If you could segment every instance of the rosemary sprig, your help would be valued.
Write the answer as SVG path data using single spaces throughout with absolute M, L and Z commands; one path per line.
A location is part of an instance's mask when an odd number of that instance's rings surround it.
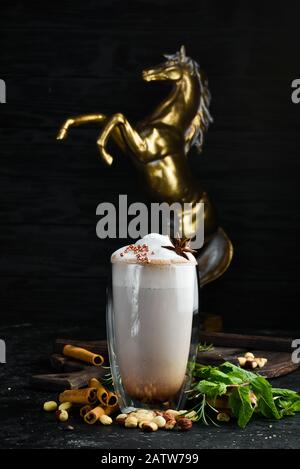
M 205 342 L 203 343 L 199 343 L 198 346 L 198 352 L 209 352 L 213 350 L 214 350 L 214 348 L 213 344 L 208 344 Z

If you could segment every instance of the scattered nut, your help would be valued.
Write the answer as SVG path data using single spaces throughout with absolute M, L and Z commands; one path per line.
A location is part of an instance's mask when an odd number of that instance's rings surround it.
M 136 417 L 130 415 L 126 418 L 125 423 L 125 427 L 130 428 L 136 428 L 138 425 L 138 421 Z
M 158 425 L 156 423 L 152 422 L 144 422 L 144 423 L 141 428 L 142 428 L 142 430 L 149 432 L 153 432 L 158 430 Z
M 258 367 L 261 368 L 267 363 L 267 359 L 265 358 L 259 357 L 255 357 L 253 353 L 249 352 L 248 352 L 246 353 L 245 353 L 244 357 L 237 357 L 238 362 L 241 367 L 250 368 L 254 369 Z
M 69 416 L 67 411 L 65 410 L 57 410 L 56 413 L 56 419 L 61 422 L 64 422 L 68 420 Z
M 176 420 L 174 419 L 169 419 L 168 421 L 167 419 L 164 429 L 167 430 L 173 430 L 176 425 Z
M 247 364 L 246 363 L 247 359 L 244 357 L 237 357 L 237 359 L 239 363 L 240 366 L 243 367 Z
M 112 418 L 107 415 L 102 415 L 99 420 L 100 420 L 100 423 L 104 425 L 111 425 L 113 421 L 112 422 Z
M 154 414 L 155 416 L 155 412 L 151 411 L 152 410 L 145 409 L 141 408 L 143 409 L 139 409 L 135 412 L 138 414 L 148 414 L 153 416 Z
M 181 430 L 185 430 L 183 431 L 189 430 L 192 426 L 193 424 L 191 420 L 185 417 L 180 417 L 177 421 L 177 427 Z
M 68 410 L 72 407 L 72 403 L 70 402 L 63 402 L 65 403 L 61 403 L 58 407 L 58 410 Z
M 138 413 L 136 417 L 140 423 L 140 421 L 151 421 L 153 420 L 153 416 L 152 414 L 144 413 L 139 413 L 139 415 Z
M 259 368 L 263 368 L 267 362 L 268 360 L 265 358 L 256 358 L 256 361 L 259 367 Z
M 149 422 L 149 420 L 141 420 L 143 421 L 139 421 L 138 425 L 140 429 L 142 429 L 144 424 L 148 424 Z
M 176 418 L 179 414 L 179 412 L 175 410 L 169 409 L 168 410 L 164 412 L 163 416 L 166 420 L 171 419 L 176 419 Z
M 128 416 L 128 414 L 122 413 L 123 414 L 119 414 L 116 418 L 116 422 L 120 425 L 125 425 L 125 421 L 127 420 Z
M 151 421 L 154 423 L 159 427 L 157 428 L 164 428 L 166 424 L 166 421 L 164 417 L 162 416 L 157 416 Z
M 57 410 L 57 403 L 54 401 L 48 401 L 44 403 L 43 408 L 45 411 L 49 412 Z
M 230 421 L 230 417 L 227 413 L 223 412 L 219 412 L 217 416 L 217 420 L 221 422 L 228 422 Z
M 250 391 L 249 394 L 249 398 L 251 403 L 253 407 L 256 407 L 257 405 L 257 398 L 254 392 L 252 391 Z

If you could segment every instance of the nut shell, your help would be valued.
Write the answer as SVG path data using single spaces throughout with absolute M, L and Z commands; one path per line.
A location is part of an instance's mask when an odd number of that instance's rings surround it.
M 116 418 L 116 422 L 120 425 L 125 425 L 125 422 L 128 417 L 128 414 L 127 414 L 121 413 L 123 414 L 119 414 Z
M 155 422 L 151 421 L 153 422 L 145 422 L 141 427 L 143 431 L 150 432 L 154 432 L 158 430 L 158 426 Z
M 190 429 L 190 427 L 191 429 L 193 424 L 192 421 L 188 418 L 184 417 L 180 417 L 177 421 L 177 427 L 181 430 L 185 431 Z

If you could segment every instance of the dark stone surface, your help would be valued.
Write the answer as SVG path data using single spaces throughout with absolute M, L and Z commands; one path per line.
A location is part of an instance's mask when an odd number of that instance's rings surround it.
M 83 424 L 79 418 L 70 418 L 70 424 L 74 426 L 74 431 L 66 431 L 65 426 L 56 422 L 53 414 L 48 414 L 41 409 L 45 400 L 56 398 L 56 394 L 33 390 L 28 387 L 29 376 L 36 372 L 45 372 L 49 367 L 47 359 L 52 347 L 52 341 L 58 334 L 66 336 L 91 338 L 91 327 L 79 323 L 75 326 L 71 324 L 58 328 L 58 321 L 44 325 L 40 323 L 34 325 L 30 324 L 16 325 L 0 328 L 0 335 L 7 341 L 7 364 L 0 366 L 0 406 L 1 434 L 0 447 L 7 448 L 101 448 L 105 449 L 150 448 L 160 449 L 183 448 L 300 448 L 299 432 L 300 428 L 300 414 L 280 421 L 273 421 L 257 419 L 252 422 L 243 431 L 233 423 L 224 425 L 220 428 L 208 427 L 201 424 L 195 424 L 192 430 L 187 433 L 159 431 L 153 434 L 146 434 L 138 430 L 123 429 L 117 426 L 105 427 L 100 425 L 90 426 Z M 277 386 L 300 390 L 300 371 L 273 381 Z

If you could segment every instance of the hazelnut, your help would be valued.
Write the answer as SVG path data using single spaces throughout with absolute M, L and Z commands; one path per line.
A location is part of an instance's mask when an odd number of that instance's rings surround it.
M 158 430 L 158 426 L 157 424 L 153 422 L 149 422 L 147 421 L 146 423 L 145 421 L 141 427 L 142 429 L 143 430 L 147 432 L 153 432 Z
M 219 412 L 217 416 L 217 420 L 221 422 L 229 422 L 230 418 L 230 417 L 227 413 L 223 412 Z
M 157 428 L 164 428 L 166 424 L 166 421 L 164 417 L 162 416 L 157 416 L 151 421 L 154 423 L 159 427 Z
M 268 360 L 265 358 L 257 358 L 255 359 L 259 367 L 259 368 L 263 368 L 267 362 Z
M 69 416 L 67 411 L 65 410 L 57 410 L 55 414 L 56 415 L 56 419 L 61 422 L 66 422 L 68 420 Z
M 176 418 L 179 414 L 180 413 L 176 410 L 168 409 L 168 410 L 164 412 L 163 416 L 166 420 L 171 419 L 176 419 Z
M 167 430 L 173 430 L 176 424 L 176 420 L 174 419 L 168 419 L 166 422 L 164 429 Z
M 244 357 L 237 357 L 237 361 L 238 360 L 240 366 L 243 367 L 245 366 L 247 359 Z
M 116 422 L 120 425 L 125 425 L 125 422 L 128 417 L 128 414 L 123 413 L 119 414 L 116 418 Z
M 244 354 L 244 356 L 247 360 L 251 360 L 252 358 L 252 361 L 255 357 L 253 353 L 249 352 L 248 352 Z
M 136 428 L 138 425 L 138 421 L 136 417 L 129 415 L 126 419 L 125 423 L 125 427 L 128 428 Z
M 193 425 L 192 421 L 188 418 L 184 417 L 180 417 L 177 421 L 177 427 L 181 430 L 185 430 L 183 431 L 189 430 L 192 426 Z
M 258 365 L 257 363 L 254 359 L 251 364 L 251 366 L 254 370 Z

